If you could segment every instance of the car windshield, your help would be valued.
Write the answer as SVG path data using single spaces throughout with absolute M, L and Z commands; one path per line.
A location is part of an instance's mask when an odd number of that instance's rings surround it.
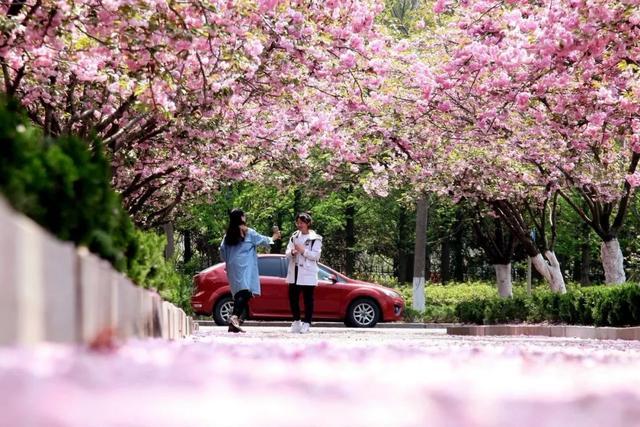
M 287 268 L 286 259 L 283 257 L 269 257 L 266 256 L 258 258 L 259 276 L 286 277 Z M 327 266 L 322 264 L 318 264 L 319 268 L 318 273 L 318 280 L 327 281 L 332 282 L 331 276 L 333 275 L 338 283 L 348 283 L 344 276 Z M 205 273 L 218 267 L 225 264 L 223 263 L 219 263 L 200 272 Z
M 258 263 L 259 275 L 262 276 L 281 277 L 285 277 L 285 272 L 282 267 L 282 263 L 280 258 L 270 257 L 262 257 L 258 259 Z
M 332 281 L 331 277 L 333 274 L 337 280 L 337 282 L 342 283 L 346 283 L 346 282 L 343 277 L 342 277 L 338 274 L 332 271 L 327 267 L 323 265 L 319 265 L 318 276 L 318 280 L 328 281 Z

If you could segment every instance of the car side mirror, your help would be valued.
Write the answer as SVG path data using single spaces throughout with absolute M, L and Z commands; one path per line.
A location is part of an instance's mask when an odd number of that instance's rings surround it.
M 334 274 L 332 274 L 329 276 L 329 280 L 334 284 L 338 282 L 337 276 Z

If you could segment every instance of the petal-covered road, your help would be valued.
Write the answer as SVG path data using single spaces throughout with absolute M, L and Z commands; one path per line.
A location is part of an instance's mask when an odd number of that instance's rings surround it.
M 323 426 L 563 426 L 640 426 L 640 343 L 549 338 L 475 337 L 453 337 L 429 330 L 384 329 L 364 330 L 330 328 L 316 329 L 309 335 L 290 335 L 285 328 L 252 327 L 247 334 L 231 335 L 222 328 L 204 328 L 195 336 L 181 342 L 135 341 L 106 354 L 63 346 L 45 345 L 32 349 L 0 349 L 0 391 L 2 402 L 1 426 L 145 426 L 250 426 L 254 427 Z

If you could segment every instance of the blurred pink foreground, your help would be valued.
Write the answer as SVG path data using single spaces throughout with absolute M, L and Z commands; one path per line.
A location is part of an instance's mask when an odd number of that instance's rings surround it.
M 285 328 L 252 327 L 247 334 L 233 335 L 220 328 L 205 328 L 199 334 L 178 343 L 155 340 L 133 341 L 110 353 L 94 353 L 66 346 L 44 345 L 31 349 L 0 349 L 0 392 L 3 426 L 146 426 L 272 426 L 276 427 L 349 426 L 574 426 L 640 426 L 640 342 L 555 339 L 451 337 L 424 330 L 380 330 L 317 329 L 310 335 L 290 335 Z

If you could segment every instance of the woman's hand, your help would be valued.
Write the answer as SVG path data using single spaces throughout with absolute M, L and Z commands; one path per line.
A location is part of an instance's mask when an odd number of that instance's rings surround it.
M 295 250 L 296 255 L 298 253 L 303 254 L 305 250 L 305 246 L 301 244 L 294 244 Z

